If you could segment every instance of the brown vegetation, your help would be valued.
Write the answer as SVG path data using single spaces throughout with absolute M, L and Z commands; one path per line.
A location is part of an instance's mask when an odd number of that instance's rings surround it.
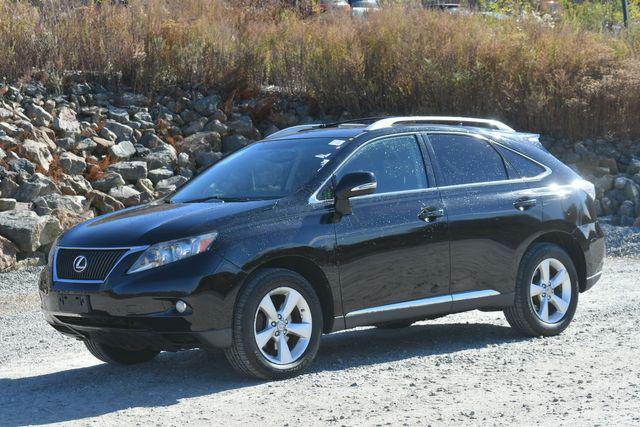
M 572 25 L 557 24 L 553 27 L 535 20 L 495 20 L 485 16 L 459 16 L 418 9 L 389 8 L 365 19 L 352 19 L 348 16 L 315 16 L 303 18 L 299 13 L 262 13 L 254 9 L 230 8 L 215 0 L 133 0 L 125 7 L 108 4 L 79 6 L 63 0 L 47 0 L 44 7 L 36 7 L 27 2 L 0 2 L 0 75 L 13 80 L 42 70 L 52 84 L 61 84 L 72 70 L 90 78 L 124 83 L 147 93 L 167 85 L 198 83 L 227 89 L 227 96 L 237 87 L 236 94 L 265 85 L 275 85 L 287 92 L 308 95 L 321 111 L 337 113 L 348 110 L 353 116 L 380 113 L 460 114 L 501 118 L 520 129 L 576 137 L 616 134 L 640 135 L 640 35 L 632 30 L 619 35 L 581 30 Z

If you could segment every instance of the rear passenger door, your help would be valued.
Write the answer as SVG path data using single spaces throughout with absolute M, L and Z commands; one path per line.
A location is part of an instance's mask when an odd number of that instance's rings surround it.
M 530 190 L 528 180 L 522 177 L 500 151 L 506 148 L 484 138 L 470 134 L 442 133 L 431 133 L 428 137 L 436 171 L 437 180 L 448 217 L 451 246 L 451 291 L 453 299 L 453 310 L 462 310 L 488 302 L 508 299 L 514 291 L 518 259 L 518 250 L 522 243 L 540 229 L 542 214 L 541 203 Z M 519 155 L 508 150 L 512 155 Z

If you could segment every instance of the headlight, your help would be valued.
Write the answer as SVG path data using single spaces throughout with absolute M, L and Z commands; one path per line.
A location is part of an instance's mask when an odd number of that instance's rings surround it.
M 196 255 L 205 251 L 209 248 L 218 235 L 217 231 L 209 234 L 159 243 L 151 246 L 143 252 L 135 263 L 128 271 L 129 274 L 147 270 L 167 264 Z

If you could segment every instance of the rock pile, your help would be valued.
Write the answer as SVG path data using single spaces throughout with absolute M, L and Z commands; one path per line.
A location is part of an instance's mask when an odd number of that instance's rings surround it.
M 20 85 L 0 87 L 0 226 L 0 270 L 44 262 L 50 246 L 60 232 L 93 216 L 148 202 L 174 190 L 188 180 L 198 171 L 220 160 L 222 156 L 245 146 L 280 128 L 313 121 L 306 102 L 273 94 L 263 94 L 256 98 L 237 100 L 203 88 L 170 88 L 151 97 L 126 91 L 111 91 L 96 83 L 73 84 L 62 94 L 53 94 L 37 82 Z M 609 223 L 622 226 L 640 225 L 640 145 L 630 140 L 587 140 L 579 142 L 545 138 L 542 143 L 553 153 L 596 185 L 598 197 L 598 215 L 609 217 Z
M 311 121 L 305 102 L 270 95 L 233 102 L 233 98 L 225 100 L 217 91 L 194 88 L 171 88 L 150 98 L 140 94 L 123 91 L 110 91 L 98 84 L 74 84 L 63 94 L 53 94 L 37 82 L 17 86 L 3 86 L 0 92 L 0 270 L 43 262 L 50 246 L 60 232 L 93 216 L 148 202 L 174 190 L 192 177 L 194 173 L 220 160 L 222 156 L 245 146 L 280 128 Z

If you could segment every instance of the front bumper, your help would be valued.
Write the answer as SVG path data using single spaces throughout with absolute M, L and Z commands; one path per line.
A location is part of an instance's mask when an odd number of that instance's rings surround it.
M 149 349 L 169 351 L 201 347 L 206 348 L 223 348 L 231 345 L 231 324 L 235 299 L 245 275 L 241 270 L 231 263 L 216 255 L 203 254 L 148 271 L 127 275 L 126 272 L 135 260 L 135 256 L 123 259 L 102 284 L 88 283 L 60 282 L 53 281 L 50 269 L 45 269 L 41 275 L 39 289 L 42 309 L 46 320 L 59 332 L 82 340 L 91 339 L 113 346 L 131 349 Z M 61 298 L 80 296 L 88 302 L 80 311 L 61 303 Z M 174 309 L 177 300 L 184 300 L 189 306 L 183 314 Z

